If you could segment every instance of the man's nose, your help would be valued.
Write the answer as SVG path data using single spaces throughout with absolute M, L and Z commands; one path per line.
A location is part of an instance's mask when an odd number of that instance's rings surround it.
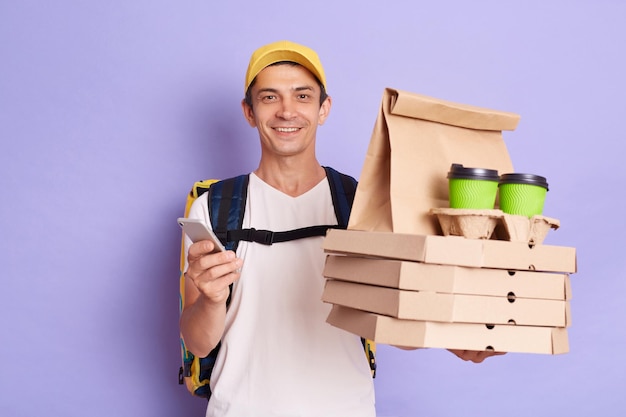
M 283 99 L 280 104 L 278 113 L 278 117 L 285 119 L 289 119 L 293 118 L 297 114 L 296 107 L 296 103 L 291 99 Z

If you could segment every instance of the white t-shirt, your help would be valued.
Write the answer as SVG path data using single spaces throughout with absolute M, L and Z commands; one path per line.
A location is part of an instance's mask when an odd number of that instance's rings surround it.
M 373 382 L 360 338 L 326 323 L 331 306 L 321 301 L 324 279 L 322 274 L 325 256 L 321 248 L 322 236 L 269 245 L 241 241 L 236 254 L 244 261 L 240 279 L 234 284 L 231 302 L 227 313 L 225 333 L 211 380 L 212 395 L 206 417 L 320 417 L 375 417 Z M 291 197 L 268 185 L 253 173 L 250 178 L 243 228 L 251 228 L 282 231 L 315 225 L 337 224 L 327 178 L 303 195 Z M 191 206 L 189 217 L 202 218 L 210 227 L 206 193 Z

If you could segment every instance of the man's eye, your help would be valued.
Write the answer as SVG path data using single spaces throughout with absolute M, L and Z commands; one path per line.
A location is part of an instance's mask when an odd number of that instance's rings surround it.
M 263 100 L 274 100 L 276 96 L 272 95 L 267 95 L 263 97 Z

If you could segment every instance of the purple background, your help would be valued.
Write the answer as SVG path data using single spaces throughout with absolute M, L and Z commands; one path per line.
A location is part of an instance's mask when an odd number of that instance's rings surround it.
M 243 2 L 187 1 L 0 1 L 0 272 L 0 416 L 202 416 L 205 404 L 178 385 L 178 261 L 180 232 L 174 220 L 182 213 L 187 192 L 194 180 L 232 175 L 254 169 L 259 155 L 257 133 L 246 124 L 240 112 L 244 74 L 250 53 L 261 44 L 285 38 L 311 45 L 323 59 L 334 103 L 329 121 L 318 133 L 319 160 L 358 177 L 385 86 L 464 103 L 521 114 L 518 130 L 504 134 L 516 171 L 546 175 L 551 186 L 544 214 L 561 219 L 561 229 L 551 232 L 546 243 L 577 247 L 579 272 L 573 276 L 572 325 L 569 332 L 571 353 L 560 355 L 507 354 L 478 365 L 462 362 L 443 350 L 402 351 L 379 345 L 377 388 L 378 416 L 496 416 L 625 415 L 625 277 L 622 151 L 624 143 L 626 7 L 623 1 L 391 1 Z

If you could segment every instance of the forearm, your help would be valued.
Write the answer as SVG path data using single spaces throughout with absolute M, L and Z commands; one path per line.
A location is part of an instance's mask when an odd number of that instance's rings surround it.
M 184 309 L 180 319 L 180 329 L 187 349 L 197 357 L 206 357 L 214 347 L 218 344 L 222 337 L 224 331 L 225 323 L 226 307 L 225 303 L 212 303 L 202 297 L 198 297 L 193 303 Z

